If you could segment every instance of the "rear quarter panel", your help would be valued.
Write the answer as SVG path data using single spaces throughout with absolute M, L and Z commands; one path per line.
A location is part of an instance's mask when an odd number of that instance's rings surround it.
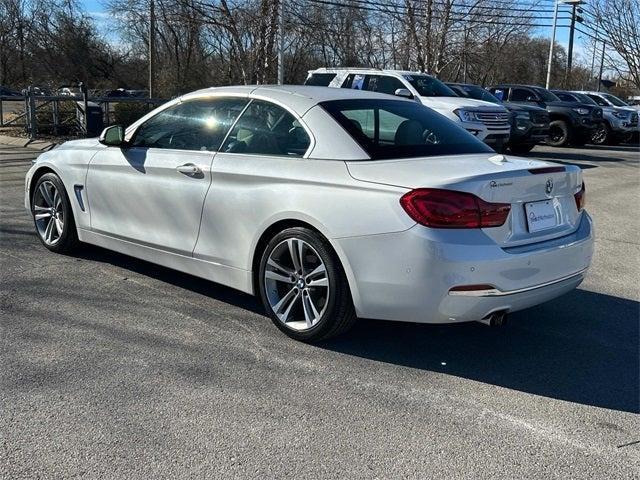
M 295 220 L 310 224 L 319 231 L 338 249 L 333 239 L 407 230 L 415 224 L 401 208 L 398 200 L 408 189 L 400 187 L 370 184 L 352 179 L 343 161 L 217 153 L 213 161 L 211 186 L 204 203 L 200 233 L 194 254 L 197 258 L 251 271 L 254 251 L 262 235 L 269 227 L 282 220 Z M 338 250 L 341 260 L 346 261 Z

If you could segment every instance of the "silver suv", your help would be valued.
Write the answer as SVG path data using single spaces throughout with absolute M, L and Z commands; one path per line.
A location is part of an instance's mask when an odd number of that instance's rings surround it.
M 638 119 L 638 111 L 613 95 L 607 93 L 594 91 L 573 91 L 569 94 L 582 98 L 586 97 L 603 109 L 603 125 L 601 129 L 595 132 L 592 138 L 593 143 L 598 144 L 606 144 L 615 143 L 621 141 L 627 141 L 635 133 L 640 131 L 640 127 Z
M 459 96 L 441 81 L 427 74 L 408 71 L 353 68 L 320 68 L 309 72 L 305 85 L 313 85 L 374 91 L 413 99 L 434 110 L 463 127 L 481 140 L 499 150 L 508 141 L 511 127 L 510 121 L 511 115 L 505 107 L 488 102 Z

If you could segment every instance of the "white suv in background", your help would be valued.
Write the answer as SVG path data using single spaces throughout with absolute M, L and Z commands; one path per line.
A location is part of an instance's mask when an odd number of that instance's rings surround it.
M 414 99 L 452 120 L 483 141 L 499 151 L 508 140 L 511 127 L 510 114 L 505 107 L 488 102 L 459 96 L 441 81 L 427 74 L 408 71 L 353 68 L 320 68 L 309 72 L 305 85 L 325 86 L 339 88 L 348 88 L 373 91 Z

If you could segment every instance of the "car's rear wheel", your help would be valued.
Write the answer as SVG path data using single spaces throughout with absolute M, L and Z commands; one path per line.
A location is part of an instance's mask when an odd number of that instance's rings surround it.
M 570 132 L 568 124 L 562 120 L 555 120 L 550 123 L 549 135 L 547 139 L 546 143 L 551 146 L 558 147 L 568 145 L 570 137 Z
M 38 179 L 32 193 L 31 204 L 31 209 L 34 222 L 39 238 L 46 248 L 57 253 L 67 253 L 73 250 L 78 244 L 77 232 L 70 203 L 62 182 L 58 176 L 52 173 L 46 173 Z
M 328 241 L 315 231 L 301 227 L 293 227 L 280 232 L 269 241 L 261 257 L 258 280 L 260 297 L 273 323 L 283 332 L 294 339 L 310 342 L 328 339 L 346 331 L 354 322 L 356 318 L 347 280 L 339 261 Z

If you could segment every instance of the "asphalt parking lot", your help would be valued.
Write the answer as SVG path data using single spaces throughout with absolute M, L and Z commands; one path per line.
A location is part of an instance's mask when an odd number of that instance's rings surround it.
M 221 286 L 90 246 L 75 256 L 54 255 L 41 247 L 23 203 L 23 177 L 36 151 L 0 146 L 0 478 L 411 478 L 640 478 L 639 358 L 640 270 L 640 150 L 631 146 L 603 148 L 561 149 L 538 147 L 529 156 L 582 166 L 587 187 L 587 207 L 596 221 L 597 239 L 593 268 L 577 291 L 541 306 L 512 315 L 506 327 L 497 330 L 479 324 L 435 326 L 361 320 L 347 336 L 314 347 L 289 340 L 273 327 L 253 298 Z

